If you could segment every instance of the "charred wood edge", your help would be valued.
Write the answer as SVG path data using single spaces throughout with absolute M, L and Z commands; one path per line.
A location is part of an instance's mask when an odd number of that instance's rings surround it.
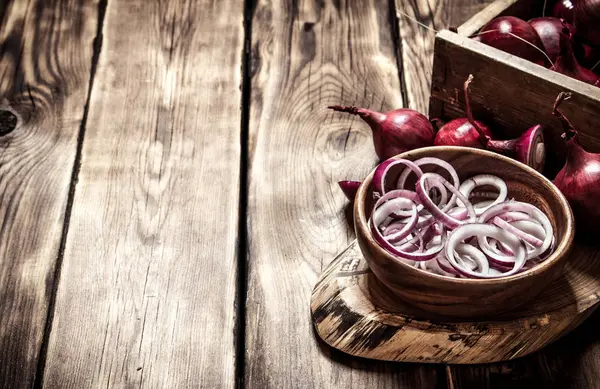
M 33 389 L 41 389 L 43 385 L 47 356 L 49 339 L 53 322 L 57 291 L 60 279 L 65 248 L 69 229 L 69 225 L 81 163 L 82 151 L 86 128 L 92 90 L 100 54 L 102 48 L 103 34 L 103 28 L 106 10 L 108 5 L 108 0 L 100 0 L 98 4 L 97 21 L 97 28 L 95 37 L 93 41 L 93 51 L 90 68 L 90 76 L 89 80 L 86 100 L 80 125 L 77 140 L 77 146 L 70 184 L 58 253 L 54 271 L 52 290 L 49 300 L 46 321 L 34 380 Z

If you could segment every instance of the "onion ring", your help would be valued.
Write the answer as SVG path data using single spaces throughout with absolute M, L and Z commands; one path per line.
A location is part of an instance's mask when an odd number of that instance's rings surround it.
M 451 229 L 455 228 L 460 225 L 464 224 L 466 220 L 459 220 L 449 215 L 435 205 L 429 197 L 425 188 L 425 182 L 430 179 L 432 180 L 441 182 L 445 186 L 453 193 L 453 197 L 458 197 L 466 207 L 469 217 L 468 221 L 476 221 L 476 216 L 475 211 L 472 205 L 465 196 L 440 175 L 435 173 L 425 173 L 418 179 L 416 188 L 417 193 L 426 209 L 438 220 L 442 222 L 445 226 Z
M 524 244 L 515 236 L 507 232 L 496 226 L 482 223 L 474 223 L 458 226 L 451 234 L 446 245 L 445 252 L 448 262 L 463 274 L 476 278 L 494 278 L 499 277 L 490 274 L 476 273 L 467 268 L 461 266 L 457 261 L 455 257 L 455 249 L 464 239 L 474 236 L 478 238 L 488 236 L 493 238 L 508 245 L 515 255 L 512 269 L 507 272 L 502 273 L 503 277 L 515 274 L 522 268 L 526 260 L 526 250 Z

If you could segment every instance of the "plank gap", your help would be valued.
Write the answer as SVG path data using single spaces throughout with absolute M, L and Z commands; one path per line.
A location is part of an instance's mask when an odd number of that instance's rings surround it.
M 247 260 L 248 256 L 248 230 L 247 226 L 248 200 L 248 182 L 249 156 L 248 152 L 249 144 L 249 126 L 252 71 L 251 67 L 252 55 L 252 21 L 257 0 L 244 0 L 244 42 L 242 54 L 241 83 L 241 114 L 240 137 L 240 177 L 238 231 L 238 250 L 237 261 L 238 271 L 236 300 L 234 308 L 236 313 L 234 336 L 235 342 L 235 376 L 236 388 L 244 389 L 246 332 L 246 306 L 248 282 Z
M 44 373 L 47 357 L 49 337 L 52 330 L 57 291 L 60 280 L 63 259 L 67 238 L 77 182 L 81 164 L 82 151 L 92 91 L 97 65 L 102 47 L 103 29 L 105 15 L 108 3 L 108 0 L 100 0 L 98 4 L 98 14 L 97 30 L 92 44 L 93 48 L 90 70 L 90 75 L 86 99 L 83 109 L 83 114 L 78 133 L 77 140 L 77 145 L 70 183 L 61 236 L 54 272 L 52 288 L 49 300 L 46 322 L 44 330 L 36 372 L 34 379 L 33 389 L 39 389 L 43 388 Z
M 389 21 L 394 48 L 397 65 L 399 82 L 400 82 L 400 90 L 403 106 L 407 108 L 410 106 L 409 96 L 407 92 L 405 74 L 403 62 L 402 35 L 399 27 L 400 23 L 398 15 L 398 10 L 396 6 L 396 0 L 389 0 Z

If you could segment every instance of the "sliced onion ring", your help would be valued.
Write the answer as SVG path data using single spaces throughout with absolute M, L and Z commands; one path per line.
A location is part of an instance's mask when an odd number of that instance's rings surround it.
M 474 246 L 467 244 L 458 244 L 455 249 L 455 254 L 467 256 L 475 266 L 469 267 L 467 263 L 465 263 L 465 257 L 455 257 L 456 261 L 459 266 L 455 269 L 459 272 L 465 275 L 465 276 L 469 276 L 469 274 L 462 273 L 462 269 L 464 268 L 468 269 L 473 272 L 476 268 L 480 270 L 476 274 L 487 275 L 489 270 L 489 263 L 487 258 L 484 253 Z
M 503 180 L 496 176 L 488 174 L 482 174 L 480 175 L 474 176 L 467 180 L 466 180 L 460 185 L 459 190 L 462 194 L 468 198 L 475 187 L 484 186 L 493 186 L 498 189 L 499 193 L 493 203 L 486 208 L 482 209 L 476 209 L 476 213 L 478 216 L 484 212 L 488 208 L 492 206 L 505 201 L 507 197 L 508 191 L 506 183 Z M 458 203 L 459 207 L 462 204 Z
M 527 243 L 535 247 L 540 247 L 543 243 L 543 241 L 535 236 L 528 233 L 520 229 L 513 225 L 498 217 L 494 217 L 492 220 L 494 224 L 503 229 L 511 233 Z
M 429 165 L 436 165 L 444 169 L 449 173 L 455 187 L 458 188 L 460 184 L 460 180 L 456 171 L 449 163 L 441 159 L 432 157 L 424 157 L 413 162 L 418 166 Z M 397 188 L 404 188 L 407 179 L 411 172 L 410 170 L 405 169 L 401 174 L 398 179 Z M 442 209 L 444 212 L 452 208 L 456 202 L 456 195 L 453 195 L 448 202 Z
M 523 212 L 529 215 L 532 219 L 541 224 L 544 229 L 545 233 L 544 239 L 542 245 L 534 249 L 527 252 L 526 259 L 531 259 L 536 257 L 547 250 L 550 246 L 553 238 L 553 230 L 551 222 L 546 215 L 533 205 L 522 202 L 512 201 L 498 204 L 490 208 L 479 217 L 479 222 L 484 223 L 496 216 L 503 213 L 512 211 Z M 484 237 L 478 237 L 478 241 L 479 245 L 486 255 L 490 255 L 491 250 L 487 241 Z M 506 261 L 508 258 L 502 256 L 494 258 L 500 261 Z
M 388 159 L 377 166 L 372 181 L 374 190 L 382 195 L 386 195 L 385 186 L 385 181 L 387 176 L 392 168 L 398 165 L 403 165 L 407 167 L 409 172 L 414 172 L 419 178 L 424 172 L 412 161 L 404 159 Z M 403 187 L 397 187 L 400 189 Z
M 513 265 L 512 269 L 501 274 L 502 277 L 509 276 L 517 273 L 524 266 L 526 259 L 526 252 L 524 244 L 515 236 L 494 225 L 479 223 L 460 225 L 451 234 L 446 245 L 445 251 L 446 257 L 452 266 L 460 270 L 461 273 L 473 278 L 496 278 L 500 276 L 488 274 L 477 273 L 467 268 L 461 266 L 455 258 L 455 252 L 458 245 L 467 238 L 475 236 L 479 239 L 481 237 L 491 237 L 506 244 L 515 254 Z
M 476 220 L 476 216 L 474 208 L 467 198 L 439 174 L 433 173 L 424 173 L 418 181 L 416 187 L 418 196 L 425 207 L 433 216 L 447 227 L 452 229 L 467 222 L 464 220 L 459 220 L 449 215 L 435 205 L 429 196 L 426 190 L 425 183 L 429 180 L 437 181 L 442 183 L 453 193 L 453 197 L 458 197 L 465 206 L 466 206 L 469 217 L 468 221 L 472 222 Z
M 369 226 L 373 234 L 376 241 L 387 251 L 396 256 L 400 257 L 400 259 L 406 259 L 414 261 L 424 261 L 429 260 L 437 256 L 441 252 L 445 245 L 446 239 L 446 233 L 441 233 L 442 240 L 440 245 L 433 247 L 422 252 L 408 252 L 396 247 L 387 241 L 381 234 L 378 228 L 374 226 L 371 218 L 369 221 Z

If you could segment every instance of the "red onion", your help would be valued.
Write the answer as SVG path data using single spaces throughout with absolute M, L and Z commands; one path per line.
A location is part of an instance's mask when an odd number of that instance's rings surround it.
M 573 31 L 573 27 L 564 20 L 554 17 L 540 17 L 529 20 L 528 22 L 535 30 L 539 36 L 544 50 L 549 57 L 553 64 L 561 53 L 561 44 L 567 44 L 571 42 L 565 40 L 561 40 L 561 35 L 564 33 L 568 35 Z
M 484 147 L 480 133 L 481 132 L 485 135 L 491 137 L 492 134 L 489 128 L 482 122 L 476 121 L 477 126 L 479 130 L 475 128 L 468 118 L 457 118 L 443 125 L 437 133 L 434 140 L 434 145 L 439 146 L 458 146 L 480 148 Z M 469 99 L 468 87 L 471 81 L 467 80 L 463 85 L 463 89 L 466 105 L 467 116 L 471 110 Z
M 457 118 L 448 122 L 438 131 L 434 140 L 434 146 L 460 146 L 478 148 L 483 148 L 479 135 L 467 118 Z M 478 121 L 478 124 L 482 130 L 486 135 L 491 136 L 491 132 L 487 126 L 483 123 Z
M 561 120 L 565 129 L 563 137 L 566 143 L 566 162 L 555 178 L 554 183 L 566 197 L 570 204 L 576 217 L 577 223 L 586 227 L 584 230 L 591 230 L 598 231 L 600 215 L 600 154 L 591 153 L 584 150 L 578 142 L 576 129 L 558 108 L 563 101 L 571 98 L 571 93 L 559 93 L 552 113 Z
M 575 8 L 574 4 L 578 2 L 578 0 L 557 0 L 553 8 L 552 13 L 554 17 L 565 19 L 568 23 L 573 24 L 574 20 L 574 15 Z
M 338 184 L 343 192 L 349 201 L 353 202 L 359 187 L 362 183 L 358 181 L 349 181 L 345 180 L 343 181 L 339 181 Z
M 482 143 L 486 149 L 509 155 L 519 161 L 539 171 L 543 170 L 545 159 L 545 146 L 542 128 L 539 124 L 530 128 L 517 139 L 505 140 L 494 140 L 486 134 L 484 129 L 480 128 L 478 123 L 473 117 L 469 99 L 469 88 L 474 76 L 469 75 L 464 87 L 467 118 L 479 134 Z
M 376 152 L 380 160 L 385 160 L 398 154 L 418 148 L 429 146 L 433 145 L 434 129 L 427 117 L 416 111 L 409 109 L 402 108 L 394 110 L 385 114 L 362 108 L 339 106 L 328 106 L 328 108 L 341 112 L 346 112 L 351 114 L 360 116 L 371 128 L 373 133 L 373 140 Z
M 415 165 L 419 166 L 428 165 L 435 165 L 447 171 L 452 180 L 455 187 L 459 187 L 459 178 L 455 169 L 447 162 L 438 158 L 426 157 L 415 161 Z M 398 179 L 397 187 L 404 188 L 406 184 L 406 181 L 411 171 L 406 168 L 401 174 Z M 452 208 L 456 201 L 457 196 L 453 194 L 450 200 L 445 205 L 442 211 L 446 211 Z M 443 193 L 445 186 L 440 181 L 435 181 L 429 184 L 429 188 L 434 187 L 441 189 L 443 198 Z M 440 200 L 439 205 L 443 204 L 444 200 Z
M 568 36 L 565 34 L 561 34 L 561 39 L 567 43 L 561 44 L 561 52 L 551 69 L 555 71 L 568 76 L 593 85 L 600 86 L 600 77 L 598 76 L 592 71 L 585 68 L 578 63 L 572 48 L 571 41 L 572 43 L 572 34 Z
M 578 43 L 573 47 L 576 59 L 577 59 L 578 63 L 587 69 L 594 71 L 598 75 L 600 75 L 600 49 L 592 47 L 586 44 L 582 43 Z
M 574 24 L 577 30 L 578 36 L 588 43 L 593 46 L 600 47 L 600 0 L 577 0 L 575 6 L 575 15 Z
M 525 21 L 516 17 L 510 16 L 504 16 L 495 18 L 486 24 L 480 31 L 479 36 L 481 42 L 501 50 L 538 64 L 543 65 L 548 62 L 544 54 L 542 42 L 535 29 Z

